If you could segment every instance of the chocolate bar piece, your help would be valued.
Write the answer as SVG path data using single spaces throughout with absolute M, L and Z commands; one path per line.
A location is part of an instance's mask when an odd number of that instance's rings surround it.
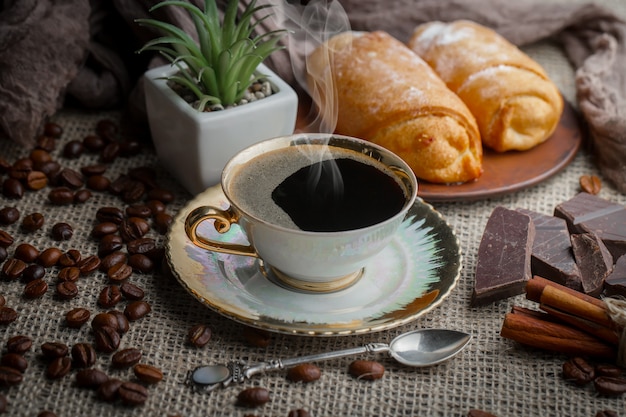
M 608 296 L 620 295 L 621 296 L 626 297 L 626 255 L 623 255 L 619 258 L 618 258 L 614 265 L 613 270 L 605 279 L 605 294 Z
M 582 286 L 580 272 L 573 255 L 569 231 L 565 220 L 563 219 L 525 209 L 519 208 L 519 212 L 529 215 L 534 224 L 536 232 L 531 255 L 531 267 L 532 275 L 537 275 L 578 291 L 582 291 Z
M 488 220 L 479 246 L 474 289 L 471 302 L 471 306 L 484 305 L 502 299 L 524 293 L 526 283 L 531 277 L 530 259 L 535 233 L 535 228 L 529 215 L 499 206 L 493 210 Z
M 593 233 L 571 234 L 571 240 L 574 256 L 581 273 L 583 292 L 589 295 L 599 297 L 603 289 L 605 279 L 611 272 L 613 268 L 613 259 L 607 248 L 599 237 Z
M 554 215 L 566 220 L 571 234 L 580 233 L 594 233 L 600 237 L 612 255 L 614 259 L 618 259 L 622 255 L 626 254 L 626 207 L 620 204 L 618 204 L 588 193 L 582 192 L 571 199 L 555 207 Z

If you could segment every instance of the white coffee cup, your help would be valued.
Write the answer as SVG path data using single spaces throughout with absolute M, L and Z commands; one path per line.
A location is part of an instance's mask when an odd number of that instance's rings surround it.
M 360 139 L 340 135 L 307 133 L 270 139 L 248 147 L 233 157 L 226 165 L 223 171 L 221 185 L 230 207 L 224 209 L 214 206 L 200 206 L 191 211 L 185 220 L 185 232 L 195 245 L 210 251 L 261 258 L 263 271 L 286 286 L 306 291 L 319 292 L 335 291 L 348 286 L 358 280 L 367 264 L 375 256 L 390 242 L 416 198 L 418 183 L 410 167 L 398 156 L 382 147 Z M 401 207 L 394 213 L 370 225 L 349 230 L 331 231 L 309 231 L 283 225 L 272 219 L 273 215 L 259 213 L 254 207 L 257 200 L 253 198 L 247 202 L 233 190 L 233 184 L 244 182 L 253 185 L 252 192 L 261 191 L 259 201 L 265 198 L 263 194 L 270 194 L 272 180 L 251 168 L 254 164 L 268 155 L 279 156 L 289 165 L 291 157 L 306 155 L 312 163 L 320 158 L 327 159 L 349 156 L 372 166 L 394 178 L 402 193 Z M 198 234 L 198 226 L 206 220 L 214 220 L 214 228 L 221 233 L 227 232 L 233 224 L 238 224 L 250 244 L 246 245 L 218 241 Z M 274 181 L 281 181 L 279 175 Z M 280 171 L 277 163 L 275 170 Z

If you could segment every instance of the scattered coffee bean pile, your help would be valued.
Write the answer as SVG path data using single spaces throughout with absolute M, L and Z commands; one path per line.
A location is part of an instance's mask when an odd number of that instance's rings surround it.
M 107 167 L 119 157 L 136 155 L 141 149 L 140 142 L 119 139 L 117 125 L 107 119 L 97 123 L 95 134 L 86 136 L 82 141 L 73 140 L 66 143 L 59 154 L 68 161 L 88 152 L 99 155 L 99 163 L 82 167 L 79 171 L 65 166 L 52 156 L 63 133 L 62 127 L 54 123 L 46 124 L 44 133 L 28 156 L 12 162 L 0 158 L 0 176 L 1 192 L 5 201 L 22 199 L 30 193 L 42 193 L 42 208 L 46 205 L 71 207 L 86 202 L 99 193 L 110 193 L 122 199 L 121 207 L 102 207 L 97 211 L 90 236 L 98 242 L 98 253 L 86 254 L 76 249 L 62 250 L 55 246 L 40 249 L 27 242 L 28 235 L 47 227 L 44 212 L 21 213 L 13 206 L 0 207 L 0 279 L 8 283 L 23 282 L 23 299 L 34 300 L 43 297 L 53 289 L 52 296 L 61 302 L 74 299 L 80 293 L 80 282 L 100 271 L 108 278 L 97 297 L 97 308 L 75 307 L 66 312 L 64 324 L 71 329 L 79 329 L 91 321 L 90 340 L 81 340 L 71 346 L 52 340 L 41 343 L 39 360 L 45 361 L 45 378 L 59 380 L 74 372 L 76 387 L 95 390 L 100 400 L 134 406 L 144 404 L 148 397 L 148 387 L 162 380 L 165 376 L 157 366 L 142 362 L 142 350 L 132 347 L 118 350 L 123 336 L 130 330 L 131 323 L 146 317 L 151 311 L 151 306 L 144 298 L 144 290 L 130 280 L 134 274 L 145 274 L 163 266 L 164 250 L 149 233 L 165 234 L 173 218 L 167 211 L 167 204 L 173 201 L 175 195 L 157 184 L 155 172 L 149 167 L 136 167 L 114 179 L 106 177 Z M 28 335 L 15 335 L 9 339 L 0 361 L 0 388 L 21 384 L 33 342 Z M 48 225 L 51 242 L 71 241 L 75 231 L 70 221 Z M 0 326 L 8 325 L 18 318 L 20 312 L 7 304 L 4 296 L 0 295 Z M 132 376 L 115 378 L 98 368 L 109 358 L 109 368 L 121 375 L 123 369 L 132 369 Z M 198 346 L 208 343 L 211 329 L 201 328 L 194 337 L 194 343 Z M 8 230 L 17 226 L 26 237 L 20 243 Z M 0 394 L 0 413 L 9 409 L 7 398 Z M 124 308 L 116 309 L 124 301 Z
M 600 395 L 612 397 L 619 396 L 626 393 L 626 378 L 624 378 L 624 369 L 611 364 L 599 364 L 593 365 L 583 358 L 579 357 L 574 357 L 563 364 L 562 371 L 562 375 L 564 379 L 582 387 L 592 383 L 596 392 Z

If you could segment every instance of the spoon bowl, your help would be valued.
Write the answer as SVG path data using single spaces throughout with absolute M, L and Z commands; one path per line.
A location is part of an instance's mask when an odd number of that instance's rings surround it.
M 464 348 L 469 342 L 472 336 L 466 333 L 452 330 L 442 329 L 422 329 L 398 335 L 390 344 L 389 349 L 390 355 L 396 360 L 402 364 L 414 367 L 426 367 L 438 364 L 447 360 L 454 356 Z

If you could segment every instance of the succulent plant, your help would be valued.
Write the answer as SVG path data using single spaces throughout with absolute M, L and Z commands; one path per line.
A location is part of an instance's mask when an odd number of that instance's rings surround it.
M 198 110 L 203 111 L 207 105 L 218 104 L 226 106 L 239 102 L 250 86 L 264 76 L 256 72 L 257 66 L 273 52 L 282 48 L 278 43 L 281 37 L 286 34 L 286 30 L 277 30 L 257 35 L 253 33 L 259 23 L 270 16 L 269 14 L 253 23 L 252 18 L 255 13 L 271 5 L 256 6 L 256 0 L 250 1 L 238 18 L 238 0 L 229 0 L 222 21 L 215 0 L 205 0 L 204 10 L 187 1 L 175 0 L 165 0 L 153 6 L 150 12 L 162 7 L 169 6 L 181 7 L 188 11 L 193 21 L 198 38 L 198 43 L 187 33 L 173 24 L 153 19 L 135 19 L 138 24 L 155 28 L 165 35 L 147 42 L 138 52 L 149 51 L 157 51 L 180 69 L 175 74 L 165 78 L 191 91 L 198 99 Z

